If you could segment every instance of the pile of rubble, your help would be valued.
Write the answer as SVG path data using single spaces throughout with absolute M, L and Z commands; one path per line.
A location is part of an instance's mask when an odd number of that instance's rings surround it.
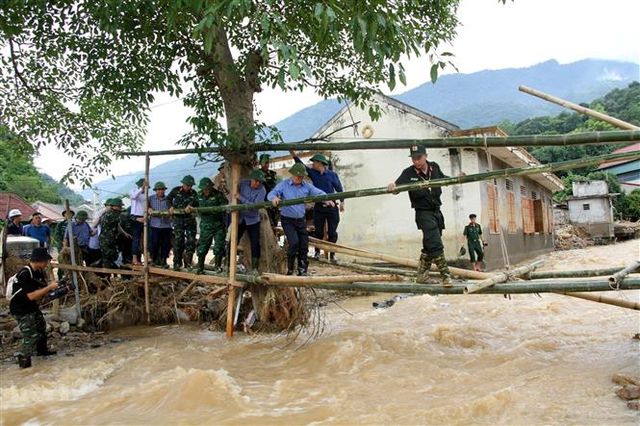
M 593 241 L 585 230 L 571 224 L 567 224 L 556 227 L 555 232 L 555 250 L 561 250 L 580 249 L 595 245 Z

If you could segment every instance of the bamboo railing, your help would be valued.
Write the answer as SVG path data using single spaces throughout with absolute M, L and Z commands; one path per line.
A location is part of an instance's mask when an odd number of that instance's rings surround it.
M 480 137 L 476 136 L 424 139 L 372 139 L 343 142 L 309 142 L 301 141 L 297 142 L 273 144 L 269 143 L 259 143 L 251 146 L 252 152 L 266 151 L 313 150 L 326 151 L 400 149 L 416 146 L 423 146 L 429 148 L 466 148 L 534 146 L 560 146 L 611 143 L 624 143 L 640 141 L 640 131 L 636 130 L 595 132 L 559 135 L 525 135 L 500 137 L 496 136 Z M 153 156 L 188 154 L 217 153 L 222 150 L 218 147 L 204 147 L 148 152 Z M 121 151 L 116 154 L 123 156 L 142 156 L 147 153 L 132 151 Z

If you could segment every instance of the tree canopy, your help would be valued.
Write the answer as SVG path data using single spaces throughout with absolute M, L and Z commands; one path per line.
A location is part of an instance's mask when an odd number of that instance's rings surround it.
M 147 0 L 92 1 L 80 0 L 7 0 L 0 7 L 0 39 L 3 45 L 0 64 L 1 123 L 36 147 L 54 143 L 78 161 L 71 166 L 67 177 L 88 183 L 92 172 L 104 171 L 112 161 L 114 151 L 138 148 L 144 137 L 150 106 L 160 91 L 179 97 L 193 111 L 188 120 L 193 129 L 180 142 L 193 147 L 216 145 L 233 150 L 248 147 L 256 138 L 271 137 L 254 114 L 254 94 L 266 87 L 277 87 L 286 91 L 310 87 L 323 97 L 336 97 L 362 105 L 385 85 L 390 89 L 406 80 L 402 62 L 412 56 L 431 55 L 431 78 L 437 78 L 438 70 L 446 66 L 450 52 L 437 53 L 437 47 L 453 38 L 457 24 L 456 11 L 459 0 L 399 1 L 390 2 L 385 0 L 351 1 L 220 0 L 216 1 L 190 0 L 155 2 Z M 368 105 L 373 118 L 380 112 L 375 105 Z

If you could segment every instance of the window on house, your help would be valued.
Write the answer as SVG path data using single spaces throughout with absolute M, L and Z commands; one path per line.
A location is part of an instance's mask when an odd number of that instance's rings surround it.
M 497 191 L 495 186 L 487 183 L 487 193 L 488 201 L 487 205 L 489 221 L 489 232 L 493 234 L 499 234 L 499 220 L 498 216 L 497 195 Z
M 506 190 L 509 191 L 513 191 L 513 181 L 509 179 L 506 179 L 505 182 L 506 186 Z
M 541 233 L 545 232 L 545 210 L 543 200 L 538 199 L 533 200 L 533 210 L 534 232 L 537 233 Z
M 587 204 L 583 204 L 583 210 L 585 211 L 590 210 L 590 204 L 586 203 Z
M 531 194 L 531 198 L 534 200 L 538 200 L 539 198 L 538 193 L 536 191 L 532 191 Z
M 526 187 L 522 186 L 520 186 L 520 193 L 521 197 L 526 197 L 528 196 L 528 192 Z
M 534 211 L 533 200 L 528 198 L 522 198 L 522 207 L 523 229 L 523 234 L 534 234 L 535 230 Z
M 514 192 L 507 192 L 508 210 L 508 233 L 515 234 L 517 230 L 516 219 L 516 215 L 515 196 Z

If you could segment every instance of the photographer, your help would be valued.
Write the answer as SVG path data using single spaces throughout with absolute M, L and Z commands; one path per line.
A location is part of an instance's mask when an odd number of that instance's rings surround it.
M 37 301 L 41 299 L 54 290 L 58 288 L 58 282 L 53 282 L 47 286 L 45 272 L 51 258 L 46 248 L 34 248 L 32 252 L 29 265 L 22 268 L 16 275 L 16 280 L 13 286 L 10 302 L 10 312 L 17 322 L 23 336 L 23 347 L 22 352 L 18 357 L 18 363 L 21 369 L 31 367 L 31 355 L 46 356 L 55 354 L 57 352 L 49 350 L 47 346 L 46 323 L 43 315 L 39 308 Z

